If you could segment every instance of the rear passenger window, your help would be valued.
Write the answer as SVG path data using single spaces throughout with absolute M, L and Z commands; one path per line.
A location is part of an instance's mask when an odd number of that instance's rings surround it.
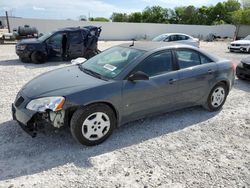
M 180 68 L 182 69 L 198 65 L 202 64 L 201 63 L 199 53 L 192 50 L 178 50 L 177 52 L 176 50 L 176 55 L 178 63 Z
M 70 32 L 69 35 L 70 40 L 71 44 L 77 44 L 81 43 L 81 32 Z
M 172 54 L 169 50 L 168 52 L 164 52 L 153 55 L 148 58 L 138 65 L 133 72 L 141 71 L 145 73 L 150 77 L 162 74 L 168 72 L 172 71 Z
M 201 64 L 205 64 L 213 62 L 211 59 L 203 55 L 200 55 L 201 60 Z
M 178 40 L 188 40 L 189 38 L 188 37 L 184 35 L 176 35 L 178 36 L 177 39 Z

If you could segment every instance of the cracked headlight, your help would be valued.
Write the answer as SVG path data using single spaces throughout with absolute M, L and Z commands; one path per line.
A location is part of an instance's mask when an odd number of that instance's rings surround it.
M 65 99 L 64 97 L 59 97 L 60 96 L 56 97 L 48 97 L 40 98 L 32 100 L 27 104 L 26 108 L 33 111 L 44 112 L 47 110 L 57 111 L 62 109 L 63 105 L 64 105 Z

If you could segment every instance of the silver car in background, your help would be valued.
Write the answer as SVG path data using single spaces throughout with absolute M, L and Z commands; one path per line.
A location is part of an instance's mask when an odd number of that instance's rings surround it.
M 153 39 L 153 41 L 162 42 L 176 42 L 178 43 L 190 45 L 195 47 L 199 48 L 200 44 L 200 42 L 198 38 L 195 38 L 191 36 L 181 33 L 165 33 L 167 34 L 163 34 L 158 36 Z
M 246 52 L 250 53 L 250 35 L 248 35 L 248 36 L 241 40 L 238 40 L 231 42 L 229 46 L 228 45 L 228 49 L 231 51 L 229 52 Z

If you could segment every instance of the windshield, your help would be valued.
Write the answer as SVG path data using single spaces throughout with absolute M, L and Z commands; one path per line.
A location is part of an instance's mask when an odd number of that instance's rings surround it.
M 157 41 L 157 42 L 165 40 L 168 36 L 166 35 L 161 35 L 156 37 L 151 41 Z
M 44 41 L 50 37 L 53 33 L 52 31 L 51 33 L 47 33 L 38 38 L 39 41 Z
M 248 36 L 243 39 L 245 40 L 250 40 L 250 35 L 248 35 Z
M 104 77 L 109 78 L 113 78 L 115 77 L 125 69 L 127 65 L 128 65 L 133 61 L 145 53 L 145 51 L 131 48 L 119 47 L 114 47 L 105 51 L 100 54 L 95 56 L 87 61 L 80 65 L 83 70 L 88 70 L 96 73 Z

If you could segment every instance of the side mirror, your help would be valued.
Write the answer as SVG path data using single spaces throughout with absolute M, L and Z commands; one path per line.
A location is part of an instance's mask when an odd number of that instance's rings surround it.
M 141 71 L 139 71 L 135 73 L 130 75 L 128 78 L 129 81 L 144 80 L 149 80 L 149 76 L 143 72 Z
M 75 59 L 71 60 L 71 64 L 79 64 L 83 63 L 88 59 L 84 58 L 80 58 L 82 57 Z

